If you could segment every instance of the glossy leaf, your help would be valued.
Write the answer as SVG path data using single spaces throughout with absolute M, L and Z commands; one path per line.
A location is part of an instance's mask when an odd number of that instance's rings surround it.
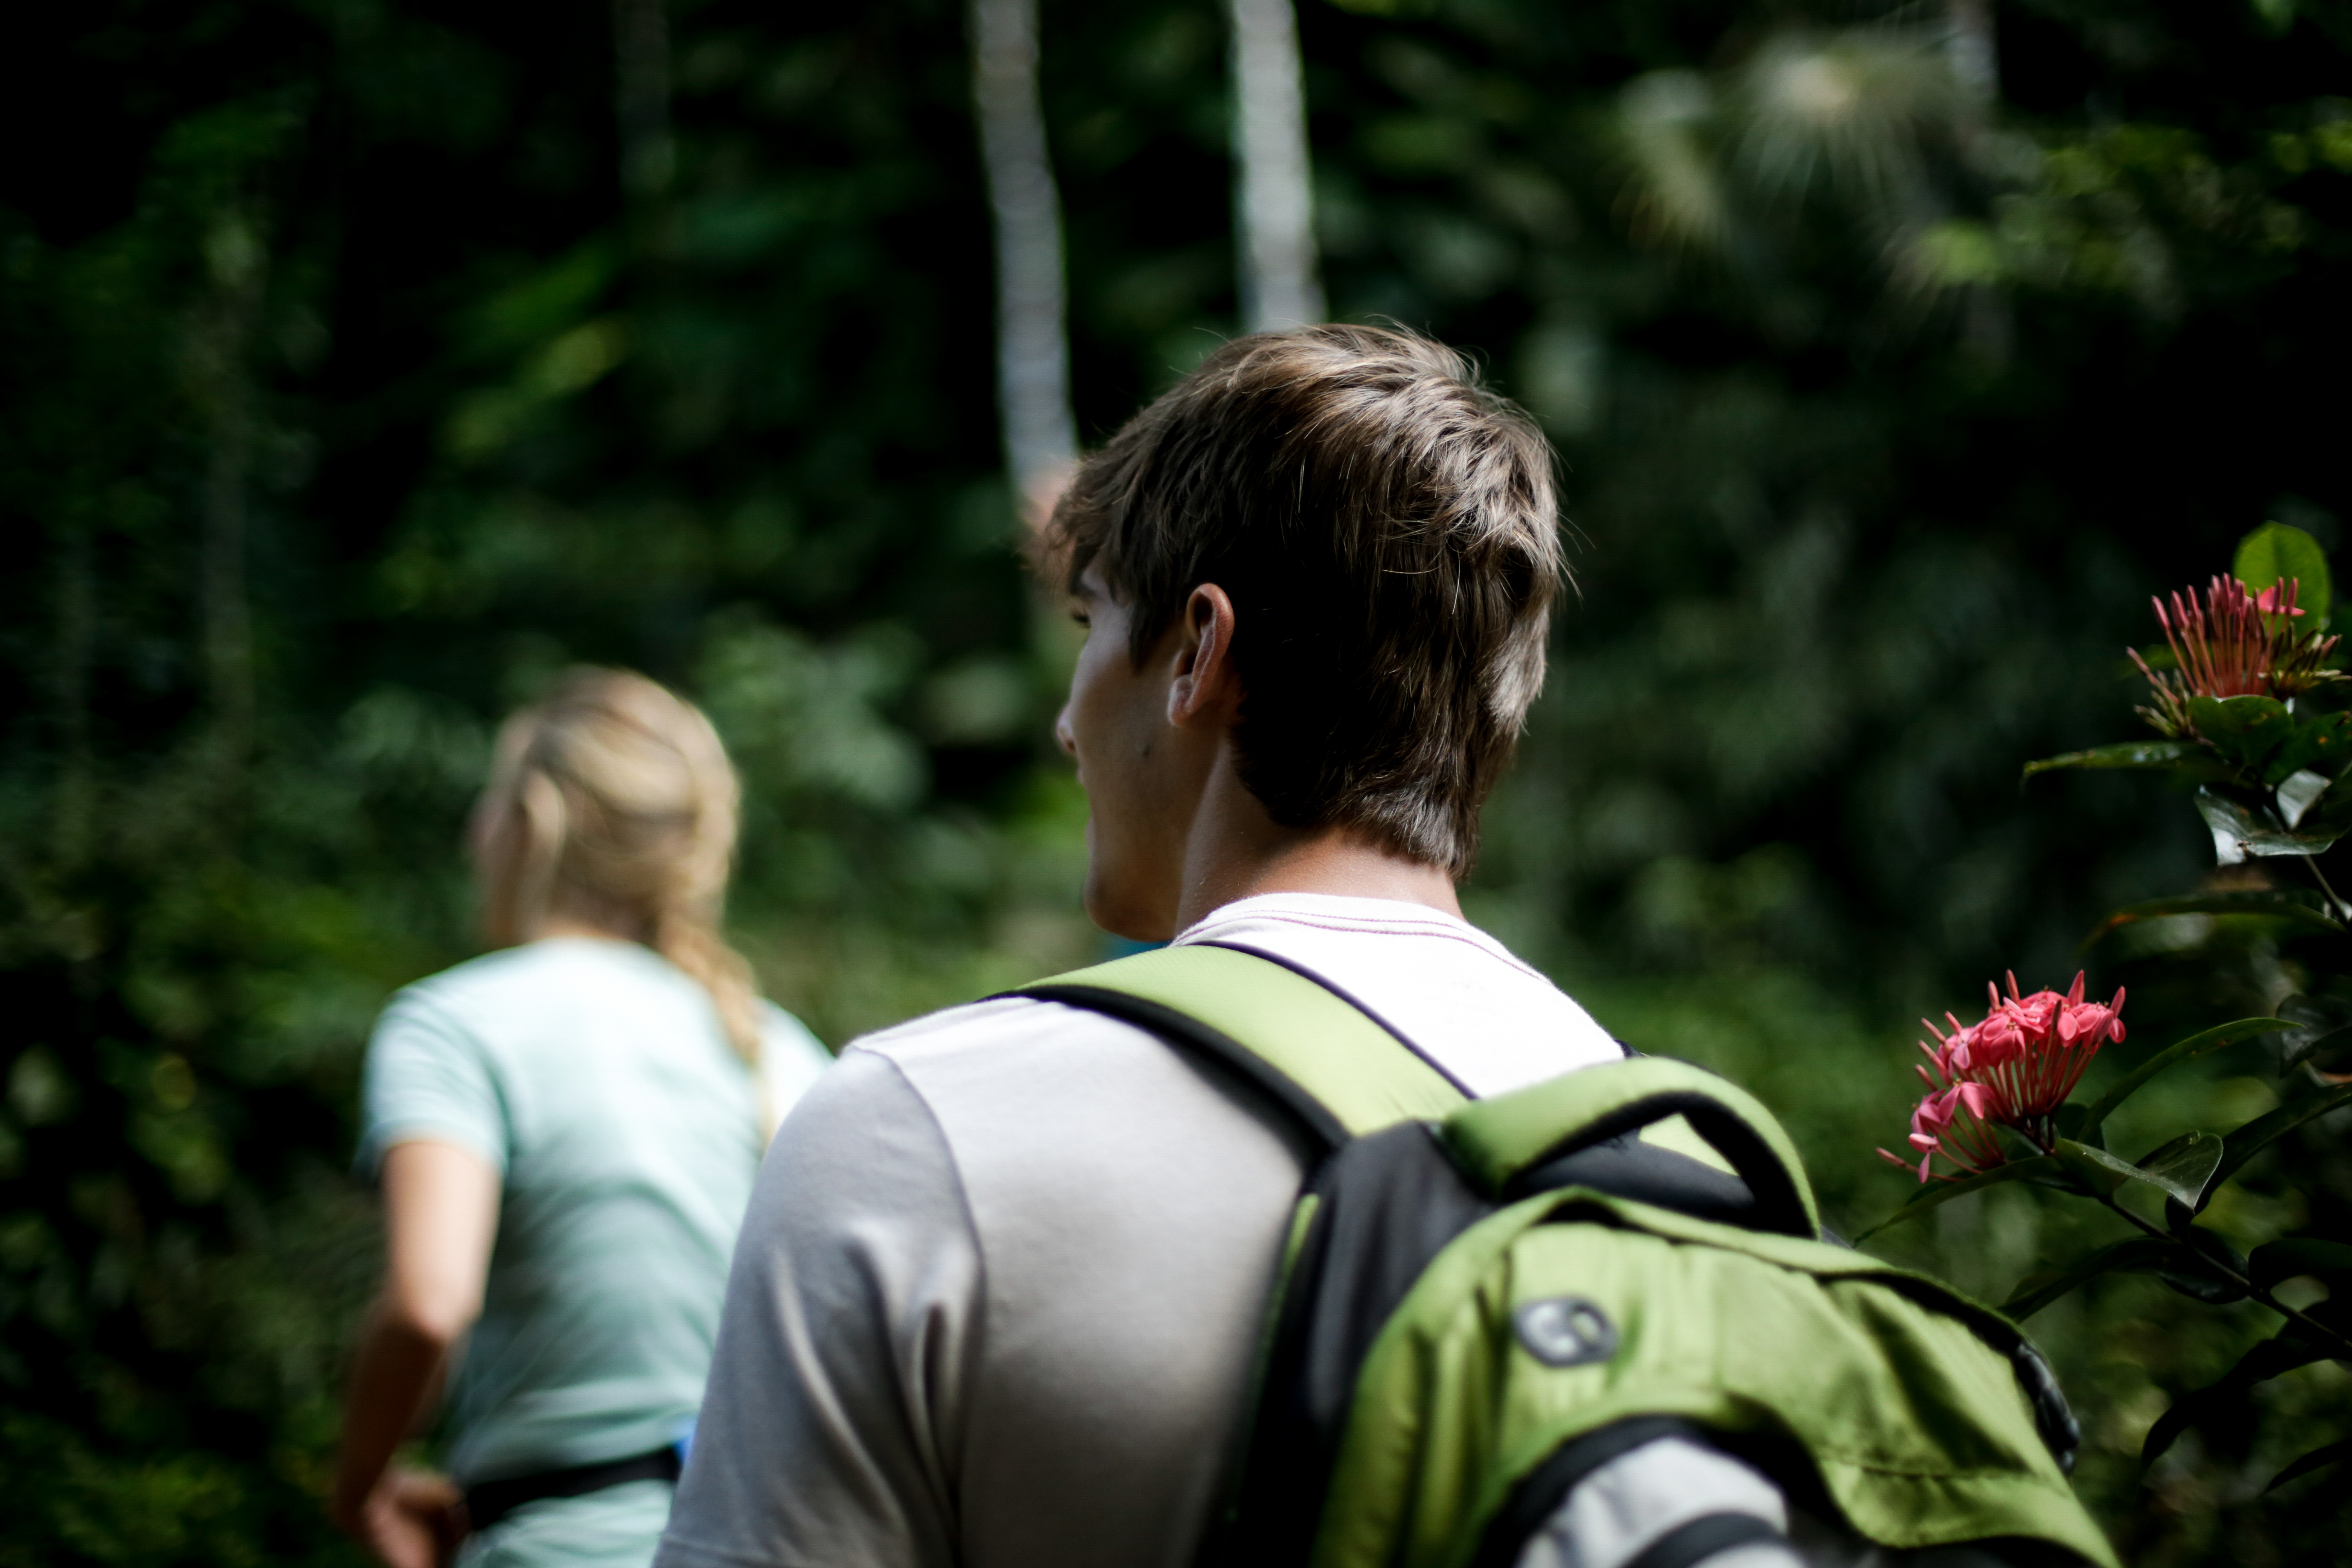
M 2310 1060 L 2316 1064 L 2316 1059 L 2352 1047 L 2352 1027 L 2344 1027 L 2318 1034 L 2289 1049 L 2283 1058 L 2282 1067 L 2291 1068 Z
M 2273 795 L 2281 819 L 2290 829 L 2296 828 L 2312 805 L 2330 788 L 2332 782 L 2328 775 L 2301 765 L 2295 757 L 2274 761 L 2270 775 L 2277 779 Z M 2301 743 L 2299 740 L 2291 744 L 2290 751 Z
M 2143 1086 L 2167 1070 L 2234 1044 L 2269 1033 L 2290 1030 L 2297 1026 L 2289 1020 L 2273 1017 L 2252 1017 L 2223 1024 L 2191 1036 L 2156 1054 L 2126 1075 L 2092 1103 L 2083 1123 L 2082 1141 L 2091 1142 L 2107 1117 Z
M 2256 595 L 2288 577 L 2297 580 L 2297 606 L 2307 613 L 2297 619 L 2297 626 L 2316 628 L 2329 616 L 2332 600 L 2331 574 L 2326 553 L 2315 539 L 2305 531 L 2273 521 L 2266 522 L 2245 536 L 2235 549 L 2231 574 Z
M 2281 1070 L 2289 1070 L 2303 1061 L 2333 1055 L 2338 1047 L 2326 1039 L 2340 1033 L 2347 1035 L 2347 1044 L 2352 1044 L 2352 998 L 2326 993 L 2315 996 L 2297 993 L 2282 999 L 2273 1009 L 2276 1016 L 2292 1021 L 2297 1027 L 2278 1041 Z
M 2267 1290 L 2284 1280 L 2305 1275 L 2331 1278 L 2352 1276 L 2352 1245 L 2313 1237 L 2287 1237 L 2257 1247 L 2249 1258 L 2250 1276 L 2258 1287 Z
M 2138 1163 L 2128 1162 L 2099 1147 L 2063 1138 L 2056 1141 L 2054 1154 L 2085 1191 L 2112 1194 L 2126 1180 L 2140 1182 L 2156 1187 L 2184 1205 L 2194 1205 L 2222 1154 L 2222 1140 L 2208 1132 L 2190 1132 L 2159 1148 Z
M 2306 1453 L 2293 1461 L 2271 1480 L 2263 1489 L 2266 1494 L 2305 1475 L 2352 1458 L 2352 1439 L 2330 1444 Z
M 2187 710 L 2197 731 L 2224 760 L 2253 772 L 2261 771 L 2265 762 L 2292 738 L 2295 730 L 2294 719 L 2279 699 L 2258 695 L 2243 695 L 2225 698 L 2198 697 L 2189 699 Z
M 2302 1124 L 2352 1101 L 2352 1084 L 2345 1084 L 2294 1102 L 2245 1124 L 2228 1135 L 2223 1158 L 2209 1181 L 2208 1190 L 2229 1179 L 2257 1152 Z
M 2352 784 L 2340 787 L 2331 786 L 2308 806 L 2294 826 L 2297 833 L 2337 838 L 2352 832 Z
M 2196 1131 L 2182 1135 L 2144 1156 L 2137 1164 L 2141 1176 L 2190 1208 L 2197 1207 L 2225 1151 L 2223 1139 L 2210 1132 Z
M 2009 1163 L 1972 1177 L 1930 1184 L 1918 1192 L 1888 1216 L 1856 1236 L 1856 1244 L 1892 1227 L 1908 1222 L 1948 1201 L 1994 1185 L 2015 1181 L 2054 1181 L 2062 1178 L 2065 1170 L 2060 1159 L 2043 1154 Z
M 2133 1237 L 2110 1244 L 2063 1268 L 2041 1270 L 2024 1279 L 2000 1310 L 2013 1319 L 2023 1320 L 2092 1280 L 2108 1273 L 2139 1271 L 2153 1268 L 2165 1254 L 2173 1249 L 2173 1244 L 2147 1237 Z
M 2119 743 L 2029 762 L 2022 770 L 2026 780 L 2041 773 L 2065 770 L 2127 770 L 2169 772 L 2198 780 L 2222 781 L 2238 775 L 2209 749 L 2192 742 L 2154 741 Z
M 2134 1165 L 2099 1147 L 2063 1138 L 2055 1141 L 2054 1157 L 2081 1189 L 2099 1195 L 2111 1194 L 2127 1180 L 2146 1178 Z
M 2287 830 L 2265 811 L 2259 812 L 2208 785 L 2197 791 L 2196 806 L 2213 836 L 2218 864 L 2236 864 L 2246 858 L 2315 855 L 2334 844 L 2341 829 L 2312 826 L 2318 813 L 2305 816 L 2298 829 Z
M 2249 1264 L 2222 1237 L 2211 1231 L 2186 1225 L 2175 1228 L 2176 1242 L 2154 1270 L 2164 1283 L 2178 1293 L 2208 1305 L 2225 1305 L 2243 1300 L 2249 1295 Z
M 2352 1025 L 2352 998 L 2326 994 L 2315 996 L 2295 992 L 2284 997 L 2274 1007 L 2274 1015 L 2305 1028 L 2321 1032 Z
M 2326 792 L 2326 769 L 2338 765 L 2352 751 L 2352 713 L 2339 710 L 2295 715 L 2292 732 L 2263 769 L 2266 782 L 2281 785 L 2294 776 L 2320 765 L 2322 772 L 2309 775 L 2318 781 L 2318 788 L 2312 788 L 2307 778 L 2303 788 L 2313 800 Z
M 2253 1385 L 2329 1357 L 2326 1350 L 2309 1348 L 2300 1340 L 2284 1333 L 2254 1346 L 2218 1382 L 2180 1397 L 2153 1424 L 2144 1442 L 2140 1458 L 2143 1468 L 2154 1463 L 2189 1427 L 2242 1398 Z
M 2280 919 L 2315 931 L 2341 934 L 2347 928 L 2326 911 L 2318 896 L 2298 890 L 2269 890 L 2259 892 L 2200 894 L 2143 901 L 2116 910 L 2085 938 L 2083 946 L 2087 948 L 2124 927 L 2143 921 L 2188 914 L 2200 914 Z

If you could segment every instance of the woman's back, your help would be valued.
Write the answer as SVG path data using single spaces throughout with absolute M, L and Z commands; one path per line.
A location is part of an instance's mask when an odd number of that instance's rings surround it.
M 651 1558 L 678 1468 L 674 1445 L 698 1409 L 735 1235 L 770 1128 L 829 1058 L 803 1027 L 758 996 L 749 963 L 726 944 L 719 925 L 738 824 L 739 783 L 707 717 L 657 683 L 625 671 L 582 668 L 502 726 L 469 834 L 486 941 L 499 951 L 408 987 L 385 1012 L 369 1048 L 362 1169 L 381 1180 L 387 1225 L 385 1281 L 357 1345 L 331 1507 L 340 1523 L 392 1568 L 443 1563 L 463 1536 L 467 1568 L 641 1568 Z M 446 1373 L 454 1479 L 395 1464 L 399 1446 L 433 1411 Z
M 484 1158 L 500 1173 L 500 1208 L 483 1308 L 450 1393 L 451 1471 L 464 1483 L 614 1459 L 673 1442 L 698 1406 L 730 1256 L 761 1150 L 751 1072 L 727 1043 L 706 990 L 658 955 L 635 942 L 554 936 L 478 959 L 406 988 L 384 1014 L 369 1053 L 364 1163 L 372 1166 L 393 1143 L 418 1138 L 455 1143 Z M 778 1099 L 789 1099 L 825 1058 L 787 1015 L 767 1007 L 767 1058 Z

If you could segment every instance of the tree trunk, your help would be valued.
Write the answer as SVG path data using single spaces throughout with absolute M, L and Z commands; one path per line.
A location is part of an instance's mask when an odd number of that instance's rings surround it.
M 1948 46 L 1953 74 L 1972 103 L 1980 110 L 1997 99 L 2000 88 L 1991 0 L 1948 0 L 1949 34 Z
M 257 416 L 249 355 L 262 302 L 268 259 L 261 226 L 252 212 L 237 205 L 215 216 L 205 241 L 211 287 L 197 309 L 192 334 L 192 387 L 208 437 L 200 507 L 201 522 L 197 579 L 204 658 L 220 765 L 227 781 L 240 773 L 251 742 L 255 713 L 253 653 L 247 564 L 250 486 Z
M 1964 153 L 1976 159 L 1989 148 L 1984 139 L 2000 89 L 1992 0 L 1948 0 L 1947 49 L 1951 69 L 1965 97 L 1958 131 Z M 1961 303 L 1961 339 L 1970 355 L 1985 365 L 1998 367 L 2009 364 L 2014 350 L 2014 321 L 2008 295 L 1995 285 L 1980 284 L 1966 288 Z
M 1247 331 L 1319 322 L 1325 316 L 1312 225 L 1311 176 L 1297 22 L 1291 0 L 1230 0 L 1233 47 L 1240 291 L 1243 323 Z
M 1076 458 L 1076 443 L 1070 397 L 1060 211 L 1038 91 L 1037 0 L 972 0 L 973 91 L 994 231 L 997 268 L 998 372 L 1006 468 L 1032 525 L 1048 512 Z

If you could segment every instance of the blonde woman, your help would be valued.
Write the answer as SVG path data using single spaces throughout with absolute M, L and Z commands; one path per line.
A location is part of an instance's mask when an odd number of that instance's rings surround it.
M 716 925 L 736 834 L 737 782 L 715 732 L 698 710 L 642 676 L 590 668 L 505 725 L 470 836 L 490 953 L 404 989 L 382 1016 L 368 1053 L 361 1167 L 380 1181 L 389 1233 L 386 1277 L 356 1353 L 333 1499 L 337 1521 L 392 1568 L 430 1568 L 455 1554 L 470 1568 L 641 1568 L 653 1555 L 709 1364 L 730 1252 L 769 1128 L 829 1058 L 803 1026 L 754 994 L 746 963 L 722 942 Z M 450 1479 L 393 1466 L 394 1451 L 434 1409 L 447 1375 Z

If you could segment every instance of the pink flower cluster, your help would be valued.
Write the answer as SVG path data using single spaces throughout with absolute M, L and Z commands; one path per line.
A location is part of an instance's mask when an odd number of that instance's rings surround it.
M 2174 738 L 2193 738 L 2196 733 L 2187 708 L 2190 698 L 2264 695 L 2286 699 L 2338 677 L 2325 667 L 2339 638 L 2296 632 L 2294 622 L 2307 613 L 2297 605 L 2300 581 L 2289 577 L 2255 595 L 2233 576 L 2212 577 L 2200 603 L 2195 593 L 2172 593 L 2168 610 L 2163 600 L 2151 600 L 2178 671 L 2157 673 L 2135 649 L 2126 651 L 2149 682 L 2156 707 L 2138 710 L 2158 731 Z
M 2049 989 L 2022 996 L 2011 972 L 2007 998 L 1989 984 L 1990 1006 L 1983 1021 L 1965 1027 L 1949 1013 L 1950 1036 L 1922 1020 L 1938 1045 L 1919 1044 L 1934 1067 L 1916 1068 L 1929 1090 L 1915 1110 L 1908 1142 L 1919 1156 L 1916 1170 L 1923 1184 L 1931 1174 L 1958 1179 L 1929 1168 L 1938 1152 L 1968 1175 L 1981 1173 L 2004 1163 L 2006 1156 L 1994 1128 L 2009 1125 L 2045 1150 L 2055 1139 L 2050 1120 L 2078 1082 L 2103 1043 L 2126 1037 L 2119 1016 L 2126 995 L 2120 988 L 2107 1004 L 2085 1003 L 2082 973 L 2063 996 Z M 1880 1156 L 1908 1170 L 1912 1162 L 1881 1148 Z

